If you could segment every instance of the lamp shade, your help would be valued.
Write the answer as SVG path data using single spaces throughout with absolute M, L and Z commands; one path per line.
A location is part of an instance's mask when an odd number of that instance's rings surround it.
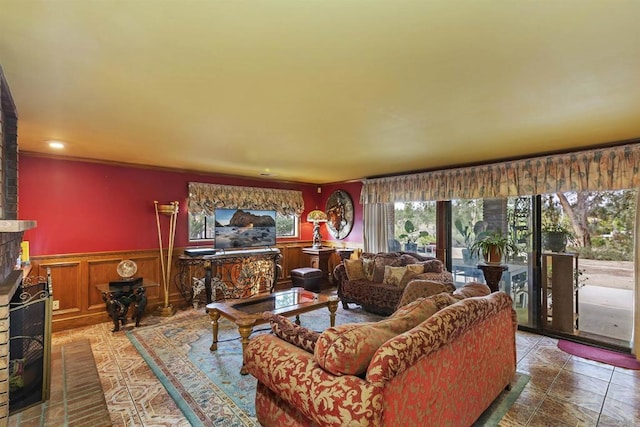
M 326 222 L 327 220 L 327 216 L 325 212 L 316 209 L 308 213 L 307 220 L 307 222 Z

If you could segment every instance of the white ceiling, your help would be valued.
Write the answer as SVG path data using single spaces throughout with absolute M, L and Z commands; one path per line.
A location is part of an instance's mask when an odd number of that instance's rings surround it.
M 244 1 L 182 0 L 0 0 L 0 61 L 19 113 L 19 146 L 21 151 L 49 153 L 45 140 L 56 139 L 67 141 L 66 156 L 256 177 L 268 171 L 275 179 L 319 184 L 588 146 L 640 137 L 640 0 L 525 1 L 403 0 Z

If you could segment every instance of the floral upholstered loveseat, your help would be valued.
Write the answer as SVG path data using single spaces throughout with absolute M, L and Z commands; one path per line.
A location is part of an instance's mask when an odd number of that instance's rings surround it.
M 295 325 L 286 319 L 271 315 L 275 334 L 266 334 L 255 337 L 249 342 L 245 356 L 245 367 L 258 380 L 255 404 L 258 421 L 264 426 L 382 426 L 471 425 L 514 378 L 516 358 L 515 336 L 516 324 L 511 298 L 503 292 L 490 293 L 486 285 L 475 284 L 467 294 L 474 295 L 479 288 L 485 296 L 463 298 L 466 286 L 456 291 L 456 296 L 444 293 L 413 301 L 383 321 L 338 325 L 318 334 Z
M 348 310 L 348 303 L 355 303 L 361 305 L 363 309 L 370 312 L 385 315 L 389 315 L 395 311 L 401 298 L 406 285 L 412 281 L 420 279 L 443 283 L 449 292 L 453 292 L 455 288 L 451 273 L 445 270 L 442 262 L 432 257 L 427 257 L 410 252 L 368 253 L 364 252 L 358 260 L 346 260 L 336 266 L 333 272 L 334 280 L 337 286 L 337 292 L 344 308 Z

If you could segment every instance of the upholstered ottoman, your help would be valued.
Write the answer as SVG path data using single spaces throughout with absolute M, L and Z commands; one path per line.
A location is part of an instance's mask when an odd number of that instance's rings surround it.
M 323 277 L 323 273 L 321 269 L 306 267 L 294 269 L 290 272 L 293 287 L 302 287 L 306 290 L 314 292 L 319 292 L 321 287 Z

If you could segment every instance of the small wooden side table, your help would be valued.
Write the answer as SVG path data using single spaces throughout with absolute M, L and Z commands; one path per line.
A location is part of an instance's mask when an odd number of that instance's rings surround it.
M 499 291 L 499 283 L 502 277 L 503 272 L 508 270 L 508 266 L 503 264 L 496 264 L 498 265 L 481 263 L 477 265 L 478 269 L 482 270 L 485 278 L 486 284 L 490 287 L 491 292 L 495 292 Z
M 332 254 L 335 253 L 335 248 L 326 247 L 316 248 L 309 247 L 307 248 L 303 248 L 302 252 L 310 256 L 311 267 L 320 269 L 323 273 L 323 282 L 327 283 L 329 279 L 329 259 Z

